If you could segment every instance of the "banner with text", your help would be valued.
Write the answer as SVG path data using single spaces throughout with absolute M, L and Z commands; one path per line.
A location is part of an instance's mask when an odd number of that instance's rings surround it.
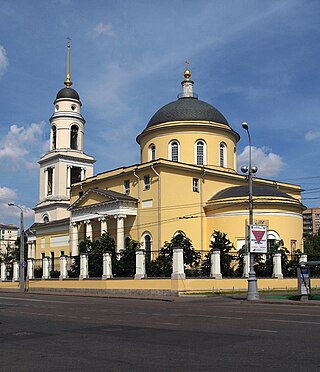
M 267 253 L 267 226 L 257 225 L 251 225 L 249 226 L 250 234 L 250 252 L 253 253 Z

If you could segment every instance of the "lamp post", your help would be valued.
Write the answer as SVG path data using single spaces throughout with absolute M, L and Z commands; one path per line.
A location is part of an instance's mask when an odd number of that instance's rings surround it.
M 254 270 L 254 256 L 251 250 L 250 228 L 253 224 L 253 179 L 252 181 L 253 174 L 257 172 L 258 168 L 256 167 L 252 167 L 251 160 L 252 151 L 251 140 L 248 124 L 245 121 L 242 125 L 243 129 L 247 132 L 249 141 L 249 167 L 245 166 L 241 167 L 241 172 L 247 173 L 248 177 L 249 191 L 249 225 L 247 233 L 247 242 L 250 266 L 249 274 L 248 279 L 248 289 L 247 300 L 259 300 L 259 295 L 258 291 L 256 274 Z
M 11 206 L 16 207 L 20 209 L 20 273 L 19 277 L 20 285 L 20 291 L 24 293 L 25 287 L 24 279 L 25 277 L 25 271 L 24 252 L 24 224 L 23 211 L 21 207 L 20 206 L 13 203 L 8 203 L 8 206 Z

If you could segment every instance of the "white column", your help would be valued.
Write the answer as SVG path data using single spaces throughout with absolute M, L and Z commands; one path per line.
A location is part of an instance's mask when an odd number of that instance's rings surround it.
M 92 230 L 92 225 L 91 220 L 87 220 L 85 221 L 86 227 L 86 238 L 92 241 L 93 241 Z
M 220 250 L 218 249 L 214 249 L 211 254 L 211 267 L 210 276 L 211 278 L 220 279 L 222 278 L 221 270 L 220 257 Z
M 27 258 L 32 258 L 32 248 L 33 242 L 29 242 L 27 243 L 28 249 Z
M 302 264 L 306 262 L 307 262 L 307 255 L 306 254 L 302 254 L 299 259 L 299 263 Z
M 19 279 L 19 262 L 15 261 L 13 263 L 13 276 L 12 281 L 18 281 Z
M 281 260 L 281 253 L 275 253 L 273 257 L 273 273 L 272 277 L 274 278 L 283 279 L 282 269 Z
M 85 179 L 85 170 L 86 172 L 85 168 L 81 168 L 81 181 Z
M 32 244 L 32 253 L 31 258 L 36 259 L 36 241 L 33 241 Z
M 50 277 L 50 270 L 49 272 L 50 268 L 50 258 L 46 256 L 47 257 L 43 257 L 43 262 L 42 260 L 43 268 L 43 272 L 42 279 L 49 279 Z
M 28 258 L 27 263 L 27 278 L 29 279 L 33 279 L 35 278 L 34 275 L 35 260 L 32 258 Z
M 81 254 L 80 257 L 80 273 L 79 280 L 83 280 L 84 279 L 89 278 L 88 269 L 88 255 L 86 254 Z
M 174 248 L 173 251 L 173 271 L 171 275 L 171 279 L 177 280 L 178 279 L 182 279 L 182 280 L 186 278 L 184 271 L 184 267 L 183 250 L 182 248 Z
M 71 256 L 74 257 L 79 255 L 78 238 L 78 224 L 76 223 L 72 223 L 72 227 L 71 242 Z
M 71 187 L 71 166 L 68 165 L 67 168 L 67 180 L 66 184 L 67 190 L 67 196 L 70 197 Z
M 52 195 L 55 195 L 55 176 L 56 174 L 55 167 L 52 167 Z
M 1 281 L 5 281 L 7 278 L 7 266 L 5 262 L 1 262 Z
M 48 170 L 46 169 L 44 169 L 44 173 L 45 185 L 45 193 L 44 197 L 47 197 L 48 193 Z
M 136 272 L 134 278 L 135 279 L 141 279 L 146 277 L 146 273 L 145 254 L 145 250 L 137 250 L 136 253 Z
M 102 279 L 108 279 L 113 277 L 112 270 L 112 263 L 111 254 L 110 252 L 107 252 L 103 253 L 103 272 Z
M 248 253 L 244 255 L 243 260 L 243 273 L 242 277 L 246 277 L 246 279 L 249 275 L 250 267 L 250 260 L 249 255 Z
M 59 279 L 62 280 L 68 278 L 67 263 L 67 257 L 63 255 L 64 256 L 60 256 L 60 274 Z
M 117 219 L 117 236 L 116 249 L 116 253 L 119 254 L 121 250 L 123 250 L 125 247 L 124 234 L 124 220 L 126 217 L 126 215 L 118 215 L 114 217 Z
M 104 235 L 102 234 L 107 232 L 107 218 L 105 217 L 101 217 L 100 219 L 99 217 L 101 232 L 101 236 Z

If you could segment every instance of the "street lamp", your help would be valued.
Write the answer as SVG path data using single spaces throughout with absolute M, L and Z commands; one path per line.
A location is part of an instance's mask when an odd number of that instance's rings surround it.
M 19 277 L 20 283 L 20 291 L 24 292 L 25 288 L 24 277 L 25 279 L 25 271 L 24 252 L 24 224 L 23 211 L 21 207 L 20 206 L 13 203 L 8 203 L 8 206 L 11 206 L 16 207 L 20 209 L 20 273 Z
M 245 121 L 242 124 L 243 129 L 247 132 L 249 141 L 249 166 L 242 166 L 240 170 L 244 173 L 247 173 L 248 177 L 249 189 L 249 225 L 247 233 L 247 237 L 248 251 L 250 266 L 248 280 L 248 289 L 247 300 L 259 300 L 259 295 L 258 291 L 256 274 L 254 270 L 254 256 L 251 250 L 250 228 L 253 224 L 253 182 L 252 180 L 253 174 L 257 172 L 258 168 L 254 166 L 252 168 L 251 159 L 252 148 L 251 143 L 251 138 L 248 125 Z

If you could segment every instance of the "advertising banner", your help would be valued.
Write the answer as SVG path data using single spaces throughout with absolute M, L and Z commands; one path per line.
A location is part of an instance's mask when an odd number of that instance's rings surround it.
M 250 252 L 253 253 L 267 253 L 267 226 L 257 225 L 251 225 L 249 226 L 250 244 Z

